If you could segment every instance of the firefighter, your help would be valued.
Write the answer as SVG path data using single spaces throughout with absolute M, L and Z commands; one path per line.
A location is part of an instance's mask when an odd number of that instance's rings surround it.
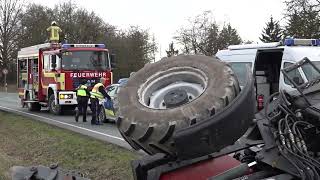
M 91 124 L 94 125 L 99 125 L 103 124 L 100 122 L 103 120 L 99 120 L 99 114 L 101 109 L 99 104 L 99 100 L 106 98 L 107 98 L 110 102 L 111 98 L 107 93 L 105 90 L 105 86 L 104 85 L 106 80 L 105 78 L 101 78 L 99 83 L 95 84 L 90 94 L 91 94 L 90 99 L 91 103 L 92 117 Z
M 49 39 L 51 43 L 58 43 L 59 41 L 59 33 L 63 31 L 59 28 L 61 27 L 58 27 L 56 22 L 54 21 L 50 24 L 52 25 L 48 28 L 47 29 L 48 32 L 50 32 L 50 39 Z
M 77 108 L 75 117 L 75 121 L 78 122 L 79 115 L 82 114 L 83 116 L 83 122 L 86 122 L 87 109 L 89 97 L 90 97 L 90 93 L 87 88 L 85 80 L 82 80 L 80 86 L 76 89 L 77 101 Z

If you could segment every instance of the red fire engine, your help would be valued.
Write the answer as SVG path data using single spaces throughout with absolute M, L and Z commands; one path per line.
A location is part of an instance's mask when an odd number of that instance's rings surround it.
M 102 77 L 107 78 L 106 85 L 112 84 L 112 77 L 111 66 L 114 61 L 114 56 L 109 53 L 104 44 L 70 44 L 46 43 L 24 48 L 22 48 L 18 53 L 17 66 L 19 95 L 22 106 L 26 105 L 30 111 L 39 111 L 43 105 L 43 107 L 49 107 L 51 113 L 56 114 L 61 114 L 63 110 L 69 110 L 74 109 L 77 103 L 75 90 L 83 79 L 87 81 L 87 85 L 92 86 Z

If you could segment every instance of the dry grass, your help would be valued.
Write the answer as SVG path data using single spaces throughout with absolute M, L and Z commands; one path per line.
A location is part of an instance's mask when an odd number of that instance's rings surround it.
M 106 143 L 84 136 L 29 119 L 21 116 L 13 115 L 0 111 L 0 180 L 5 179 L 10 179 L 8 172 L 9 168 L 14 165 L 21 165 L 25 166 L 36 165 L 43 165 L 48 166 L 52 163 L 58 162 L 60 166 L 65 169 L 78 171 L 84 174 L 88 177 L 92 179 L 102 180 L 107 179 L 132 179 L 132 175 L 130 165 L 130 161 L 137 158 L 137 154 L 114 145 Z

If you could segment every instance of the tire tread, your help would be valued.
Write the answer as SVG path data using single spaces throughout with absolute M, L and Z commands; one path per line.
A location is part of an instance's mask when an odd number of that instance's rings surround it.
M 142 150 L 151 155 L 159 152 L 174 156 L 176 152 L 175 146 L 173 140 L 173 136 L 177 130 L 194 125 L 203 120 L 214 115 L 230 103 L 238 95 L 240 90 L 238 82 L 231 68 L 224 62 L 215 59 L 211 57 L 195 56 L 176 56 L 147 65 L 130 78 L 127 85 L 119 92 L 119 104 L 120 108 L 119 114 L 121 118 L 118 119 L 117 124 L 122 136 L 133 146 Z M 150 77 L 150 73 L 154 73 L 177 66 L 187 66 L 197 68 L 202 68 L 209 69 L 208 72 L 218 73 L 217 77 L 222 77 L 219 80 L 209 79 L 213 82 L 217 81 L 222 84 L 218 86 L 209 86 L 214 89 L 206 90 L 205 94 L 206 98 L 197 106 L 181 110 L 181 112 L 185 110 L 185 114 L 181 113 L 179 117 L 174 116 L 170 117 L 165 113 L 159 115 L 156 110 L 146 108 L 139 103 L 136 89 L 147 79 Z M 200 65 L 202 64 L 206 64 L 206 66 Z M 209 58 L 212 62 L 209 63 Z

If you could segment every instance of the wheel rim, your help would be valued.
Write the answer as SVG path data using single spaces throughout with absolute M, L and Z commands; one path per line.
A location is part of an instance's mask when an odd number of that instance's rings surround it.
M 29 102 L 27 104 L 26 102 L 26 104 L 28 109 L 31 109 L 32 107 L 31 103 Z M 30 101 L 30 96 L 31 95 L 27 94 L 27 99 L 26 97 L 27 100 Z
M 99 113 L 99 119 L 100 121 L 104 121 L 105 119 L 105 112 L 103 111 L 105 111 L 104 107 L 101 107 L 101 109 Z
M 24 100 L 21 99 L 20 102 L 21 107 L 24 108 L 25 106 Z
M 56 105 L 54 99 L 51 103 L 51 108 L 54 113 L 57 113 L 58 109 L 58 106 Z
M 29 109 L 33 108 L 32 107 L 31 103 L 27 103 L 28 110 Z
M 139 102 L 143 105 L 149 108 L 154 109 L 168 109 L 176 107 L 193 101 L 199 97 L 205 90 L 207 86 L 208 81 L 208 77 L 206 76 L 204 72 L 198 69 L 189 67 L 176 67 L 163 71 L 159 72 L 148 78 L 146 82 L 140 86 L 138 90 Z M 186 92 L 188 99 L 187 101 L 183 101 L 183 104 L 179 103 L 173 107 L 166 105 L 165 101 L 165 97 L 171 93 L 176 91 Z

